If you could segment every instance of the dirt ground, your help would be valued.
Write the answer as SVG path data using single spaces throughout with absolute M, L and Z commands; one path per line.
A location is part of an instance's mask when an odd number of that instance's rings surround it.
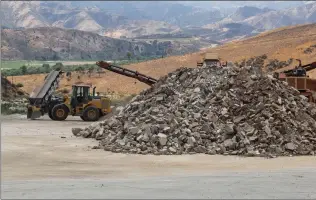
M 152 184 L 154 189 L 158 179 L 168 179 L 175 180 L 180 177 L 189 176 L 194 177 L 187 180 L 188 184 L 199 176 L 206 177 L 212 176 L 214 181 L 217 174 L 238 173 L 254 174 L 263 174 L 273 172 L 283 172 L 292 173 L 291 177 L 295 178 L 291 170 L 299 170 L 303 173 L 314 172 L 304 176 L 310 183 L 303 196 L 296 196 L 307 198 L 316 186 L 316 156 L 288 157 L 282 157 L 274 159 L 256 158 L 249 158 L 230 156 L 190 155 L 172 156 L 134 155 L 117 154 L 98 149 L 91 148 L 99 143 L 93 139 L 78 138 L 72 135 L 71 127 L 86 127 L 91 123 L 81 121 L 80 118 L 70 117 L 64 122 L 52 121 L 46 118 L 35 120 L 26 120 L 25 116 L 17 115 L 11 116 L 2 116 L 1 131 L 1 143 L 2 157 L 1 161 L 2 179 L 2 195 L 9 198 L 36 198 L 38 193 L 43 198 L 51 197 L 51 191 L 60 189 L 64 183 L 63 189 L 68 191 L 70 182 L 76 179 L 106 181 L 102 184 L 112 185 L 110 181 L 126 180 L 115 184 L 123 186 L 127 181 L 146 180 Z M 96 194 L 93 189 L 86 193 L 78 193 L 71 198 L 84 198 L 88 193 Z M 271 175 L 268 174 L 265 181 L 280 180 L 276 177 L 269 179 Z M 125 198 L 116 193 L 111 190 L 112 197 Z M 177 194 L 176 190 L 171 192 L 169 196 L 155 196 L 158 197 L 173 197 L 171 194 Z M 300 185 L 294 181 L 293 187 L 299 189 Z M 69 198 L 65 192 L 65 196 L 59 194 L 59 198 Z M 83 187 L 79 190 L 84 190 L 83 185 L 78 185 L 78 188 Z M 237 181 L 229 178 L 228 182 Z M 237 176 L 242 179 L 243 174 Z M 136 194 L 134 190 L 130 193 Z M 194 197 L 203 198 L 198 195 Z

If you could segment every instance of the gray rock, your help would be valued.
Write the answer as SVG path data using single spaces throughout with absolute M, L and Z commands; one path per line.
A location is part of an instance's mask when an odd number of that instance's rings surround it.
M 142 140 L 145 142 L 148 142 L 150 138 L 149 137 L 147 133 L 144 133 L 143 138 L 142 136 Z
M 224 145 L 226 149 L 234 149 L 235 145 L 235 144 L 232 139 L 227 139 L 224 141 Z
M 84 129 L 80 128 L 72 128 L 72 131 L 73 135 L 78 136 L 79 136 L 79 133 Z
M 235 133 L 234 126 L 234 124 L 226 124 L 223 129 L 223 132 L 226 134 L 231 135 Z
M 142 141 L 143 137 L 143 135 L 139 135 L 137 138 L 137 141 Z
M 129 133 L 133 134 L 134 135 L 138 133 L 140 129 L 137 127 L 130 127 L 129 129 Z
M 187 142 L 190 146 L 194 146 L 196 141 L 194 137 L 190 136 L 192 137 L 189 137 Z
M 295 145 L 292 143 L 288 143 L 286 144 L 285 145 L 285 149 L 293 151 L 296 149 Z
M 176 153 L 177 151 L 175 148 L 171 147 L 169 147 L 169 151 L 173 153 Z
M 81 135 L 85 138 L 88 138 L 92 133 L 92 132 L 86 130 L 82 131 L 78 134 Z
M 271 130 L 267 125 L 264 127 L 264 131 L 269 135 L 271 135 Z
M 166 145 L 167 141 L 167 136 L 165 134 L 161 133 L 158 134 L 160 146 L 161 145 L 163 146 Z
M 201 114 L 199 113 L 194 113 L 194 117 L 195 119 L 199 119 L 201 116 Z
M 198 87 L 194 89 L 195 94 L 196 93 L 199 93 L 200 92 L 200 88 Z

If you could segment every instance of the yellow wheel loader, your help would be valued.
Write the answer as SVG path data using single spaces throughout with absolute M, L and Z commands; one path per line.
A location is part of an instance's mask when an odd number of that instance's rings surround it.
M 95 95 L 95 86 L 92 91 L 94 92 L 90 93 L 91 85 L 83 84 L 72 85 L 72 94 L 69 96 L 64 94 L 63 98 L 53 96 L 53 93 L 58 86 L 61 76 L 63 72 L 59 71 L 52 71 L 45 79 L 44 84 L 34 90 L 31 94 L 29 98 L 29 103 L 28 107 L 27 118 L 34 119 L 38 118 L 42 116 L 46 113 L 48 113 L 48 116 L 53 120 L 61 121 L 66 119 L 69 115 L 76 116 L 80 116 L 81 119 L 85 121 L 97 121 L 100 117 L 105 115 L 111 112 L 111 102 L 109 98 Z
M 111 103 L 109 98 L 95 95 L 95 86 L 91 95 L 89 91 L 91 87 L 90 85 L 81 84 L 72 86 L 72 96 L 65 95 L 63 98 L 59 98 L 52 95 L 54 91 L 58 86 L 59 81 L 63 72 L 61 71 L 53 71 L 46 76 L 44 84 L 33 91 L 29 97 L 29 101 L 27 118 L 35 119 L 47 113 L 52 120 L 65 120 L 68 115 L 79 116 L 85 121 L 97 121 L 102 116 L 110 112 L 111 112 Z M 129 77 L 134 78 L 151 86 L 157 82 L 157 79 L 151 77 L 135 71 L 118 66 L 102 61 L 98 61 L 96 65 L 104 69 Z

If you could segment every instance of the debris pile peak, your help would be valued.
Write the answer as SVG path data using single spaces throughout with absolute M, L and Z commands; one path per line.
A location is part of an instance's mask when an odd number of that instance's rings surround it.
M 249 67 L 237 68 L 232 66 L 220 68 L 205 67 L 197 68 L 182 68 L 175 71 L 162 78 L 152 87 L 144 91 L 137 96 L 117 114 L 104 121 L 94 123 L 84 130 L 73 128 L 73 133 L 78 136 L 97 138 L 100 142 L 100 147 L 112 152 L 150 154 L 191 154 L 198 153 L 253 156 L 307 155 L 314 155 L 316 148 L 316 107 L 312 104 L 308 103 L 306 98 L 295 89 L 269 75 L 265 75 L 257 68 Z

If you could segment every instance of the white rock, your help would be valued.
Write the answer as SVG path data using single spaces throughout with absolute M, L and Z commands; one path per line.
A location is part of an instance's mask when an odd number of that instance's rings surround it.
M 194 89 L 195 94 L 196 93 L 199 93 L 200 92 L 200 88 L 198 87 Z
M 162 146 L 166 145 L 167 141 L 167 136 L 165 134 L 161 133 L 158 134 L 159 142 Z

